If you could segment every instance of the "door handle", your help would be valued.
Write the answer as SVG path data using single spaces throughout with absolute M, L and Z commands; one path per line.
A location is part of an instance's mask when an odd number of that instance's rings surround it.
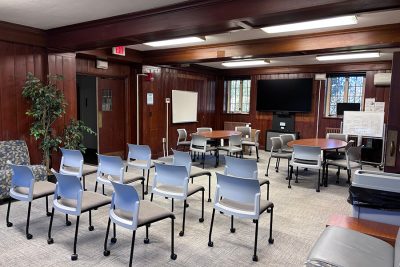
M 389 150 L 391 158 L 392 157 L 393 157 L 395 153 L 395 142 L 393 141 L 391 141 L 390 146 L 390 150 Z

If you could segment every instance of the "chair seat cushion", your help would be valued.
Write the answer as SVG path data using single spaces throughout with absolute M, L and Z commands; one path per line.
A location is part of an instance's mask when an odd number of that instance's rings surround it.
M 82 213 L 89 210 L 106 205 L 110 203 L 111 203 L 111 198 L 107 196 L 97 193 L 89 191 L 83 191 L 82 202 L 81 211 Z M 63 198 L 58 200 L 59 203 L 65 206 L 72 208 L 76 208 L 77 204 L 75 200 L 67 199 Z
M 210 176 L 211 174 L 211 172 L 200 168 L 195 166 L 193 166 L 191 168 L 190 175 L 191 179 L 193 177 L 203 176 L 204 175 Z
M 327 227 L 312 248 L 307 260 L 307 266 L 325 266 L 329 264 L 336 266 L 356 267 L 360 266 L 367 267 L 386 267 L 390 266 L 393 267 L 394 253 L 393 247 L 387 243 L 381 240 L 353 230 L 334 226 Z
M 345 159 L 341 159 L 337 160 L 327 160 L 327 164 L 330 165 L 336 166 L 344 168 L 346 168 L 348 167 L 347 162 Z M 357 168 L 361 166 L 361 164 L 359 163 L 350 161 L 349 164 L 350 164 L 350 168 Z
M 141 169 L 146 169 L 147 167 L 147 161 L 145 160 L 130 160 L 129 162 L 128 160 L 128 165 L 134 167 Z M 152 160 L 150 163 L 150 168 L 151 168 L 155 167 L 154 163 Z
M 144 177 L 143 176 L 139 176 L 134 173 L 129 172 L 125 172 L 124 175 L 124 184 L 128 184 L 136 181 L 143 180 L 144 180 Z
M 154 203 L 147 200 L 141 200 L 140 203 L 139 207 L 138 224 L 137 222 L 138 227 L 151 223 L 162 220 L 166 218 L 175 218 L 174 214 L 170 211 L 162 207 L 161 207 Z M 114 211 L 116 215 L 126 220 L 131 221 L 132 221 L 132 214 L 122 210 L 118 209 L 114 210 Z
M 242 140 L 242 145 L 250 146 L 254 146 L 259 145 L 255 143 L 255 142 L 247 140 Z
M 254 209 L 253 205 L 249 205 L 240 203 L 235 201 L 224 198 L 221 200 L 220 200 L 219 204 L 228 208 L 229 209 L 242 210 L 240 211 L 248 212 L 250 213 L 254 211 Z M 274 206 L 272 202 L 263 200 L 261 201 L 260 202 L 260 214 L 262 213 L 269 208 Z
M 82 175 L 85 175 L 83 176 L 97 172 L 97 166 L 93 165 L 85 164 L 83 166 Z
M 38 181 L 40 182 L 35 182 L 33 192 L 33 199 L 42 198 L 40 197 L 48 196 L 54 194 L 55 189 L 56 185 L 53 183 L 45 181 Z M 27 187 L 16 187 L 15 190 L 15 192 L 26 195 L 29 193 L 29 188 Z
M 238 147 L 233 147 L 225 146 L 221 146 L 223 147 L 218 147 L 219 150 L 222 150 L 227 151 L 233 153 L 241 152 L 242 150 L 242 148 Z
M 277 158 L 282 158 L 289 159 L 293 156 L 292 155 L 291 153 L 283 152 L 273 152 L 272 155 L 272 157 Z
M 179 145 L 185 145 L 183 146 L 187 145 L 190 145 L 191 143 L 191 141 L 180 141 L 176 144 Z
M 292 164 L 297 164 L 312 165 L 316 165 L 316 166 L 318 165 L 318 161 L 314 160 L 308 160 L 298 159 L 294 159 L 296 160 L 292 160 L 291 163 Z
M 182 187 L 171 186 L 167 185 L 159 185 L 161 186 L 157 186 L 157 191 L 162 191 L 174 194 L 181 194 L 183 191 Z M 204 187 L 200 185 L 192 184 L 188 184 L 188 191 L 187 196 L 189 196 L 199 191 L 204 190 Z

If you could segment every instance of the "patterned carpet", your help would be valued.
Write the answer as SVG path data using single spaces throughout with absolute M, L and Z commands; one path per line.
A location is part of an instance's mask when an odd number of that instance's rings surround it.
M 205 202 L 205 222 L 199 223 L 198 219 L 201 213 L 201 193 L 197 194 L 189 198 L 190 206 L 187 210 L 185 236 L 181 238 L 178 234 L 182 226 L 183 203 L 175 200 L 175 213 L 177 218 L 175 224 L 175 250 L 178 257 L 176 261 L 170 260 L 170 221 L 166 220 L 151 225 L 149 229 L 150 244 L 144 244 L 145 228 L 139 228 L 136 235 L 136 244 L 134 254 L 134 266 L 141 266 L 268 266 L 302 266 L 313 244 L 323 230 L 330 214 L 341 214 L 350 215 L 351 207 L 346 201 L 348 194 L 345 173 L 343 171 L 339 186 L 335 184 L 335 170 L 329 170 L 330 183 L 327 188 L 321 187 L 321 193 L 315 192 L 315 179 L 318 174 L 314 171 L 299 171 L 299 184 L 292 183 L 292 189 L 287 189 L 286 172 L 286 162 L 282 161 L 280 172 L 276 173 L 273 168 L 275 161 L 271 161 L 270 174 L 271 187 L 270 199 L 275 205 L 274 213 L 273 232 L 274 244 L 268 244 L 269 222 L 269 213 L 262 214 L 259 226 L 258 263 L 252 261 L 255 225 L 249 220 L 235 219 L 236 233 L 230 233 L 230 218 L 216 212 L 213 233 L 214 248 L 207 247 L 212 207 L 212 203 Z M 93 212 L 93 224 L 96 230 L 88 232 L 88 213 L 81 216 L 78 240 L 78 261 L 72 263 L 71 258 L 75 225 L 75 218 L 71 218 L 72 226 L 65 226 L 65 216 L 56 213 L 53 224 L 53 232 L 54 244 L 50 245 L 46 243 L 49 218 L 45 216 L 45 199 L 34 201 L 32 207 L 30 232 L 33 236 L 32 241 L 25 238 L 25 230 L 27 203 L 16 202 L 12 204 L 10 219 L 15 225 L 8 229 L 5 224 L 7 205 L 0 205 L 0 216 L 4 222 L 0 224 L 0 266 L 128 266 L 131 237 L 131 232 L 121 228 L 117 228 L 118 243 L 110 245 L 111 253 L 110 257 L 103 257 L 103 246 L 108 217 L 108 207 L 103 207 Z M 259 171 L 260 176 L 265 174 L 267 153 L 261 150 L 260 154 Z M 214 168 L 214 158 L 207 156 L 206 166 L 211 172 L 223 171 L 223 167 Z M 170 201 L 160 197 L 155 197 L 155 203 L 170 209 Z M 95 174 L 87 176 L 87 186 L 90 191 L 94 189 Z M 208 180 L 205 176 L 196 178 L 194 182 L 205 186 L 207 196 Z M 215 174 L 212 178 L 212 199 L 215 186 Z M 266 187 L 262 187 L 262 198 L 266 198 Z M 111 194 L 110 188 L 106 188 L 106 193 Z M 151 170 L 151 179 L 155 171 Z M 136 189 L 141 192 L 138 184 Z M 222 156 L 221 163 L 225 162 Z

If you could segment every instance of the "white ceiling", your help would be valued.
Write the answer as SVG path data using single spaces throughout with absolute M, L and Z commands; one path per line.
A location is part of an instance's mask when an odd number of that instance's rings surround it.
M 165 47 L 164 49 L 184 47 L 206 45 L 216 44 L 249 40 L 277 37 L 294 35 L 299 34 L 315 33 L 327 31 L 349 29 L 366 27 L 380 25 L 400 23 L 400 10 L 392 10 L 388 11 L 356 14 L 358 18 L 358 24 L 354 25 L 312 30 L 296 32 L 268 34 L 259 29 L 242 30 L 238 31 L 219 34 L 206 36 L 206 41 L 201 43 L 180 45 L 176 45 Z M 160 47 L 153 47 L 142 44 L 127 46 L 130 48 L 141 51 L 160 50 Z
M 187 1 L 185 0 L 148 0 L 144 1 L 140 0 L 0 0 L 0 20 L 46 30 L 49 29 L 83 22 L 120 15 L 135 12 L 161 7 Z

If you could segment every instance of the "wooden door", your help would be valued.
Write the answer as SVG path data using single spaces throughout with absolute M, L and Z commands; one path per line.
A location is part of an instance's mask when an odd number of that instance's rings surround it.
M 124 158 L 126 146 L 125 127 L 125 118 L 126 114 L 125 109 L 125 81 L 122 79 L 98 78 L 97 94 L 98 104 L 98 126 L 99 154 L 118 155 Z

